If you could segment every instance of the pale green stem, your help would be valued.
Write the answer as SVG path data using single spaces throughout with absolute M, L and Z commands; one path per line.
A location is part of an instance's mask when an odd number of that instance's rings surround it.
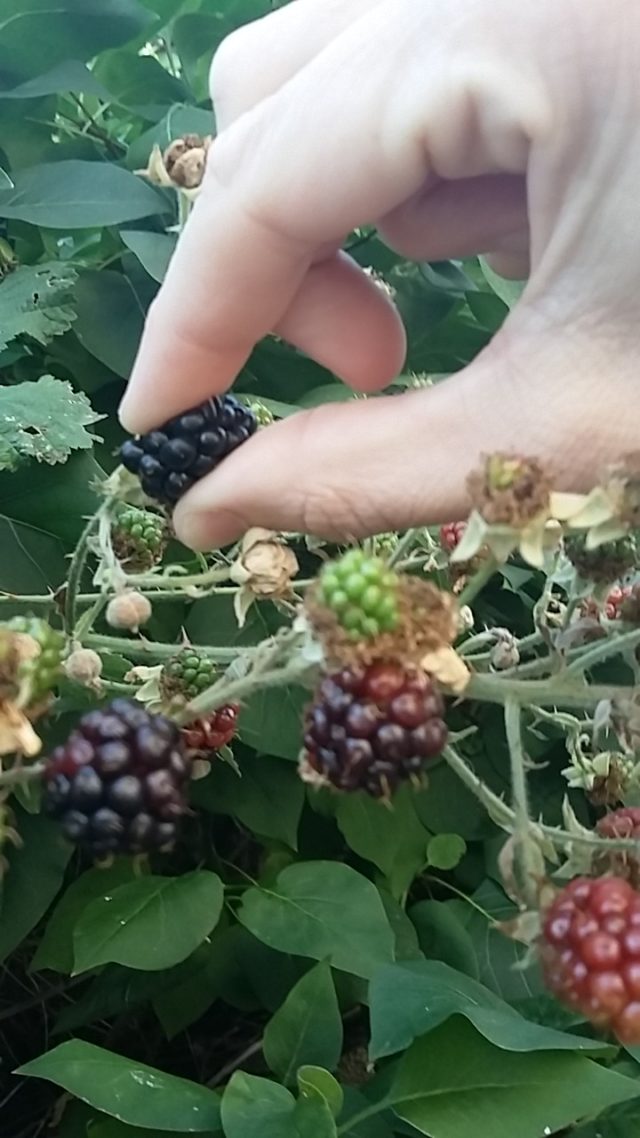
M 535 901 L 536 890 L 535 883 L 537 872 L 536 848 L 531 835 L 528 790 L 526 772 L 526 762 L 522 738 L 521 719 L 522 710 L 520 704 L 511 697 L 505 704 L 504 713 L 506 734 L 510 757 L 511 782 L 514 811 L 514 835 L 523 878 L 523 886 L 525 897 Z
M 460 607 L 471 604 L 476 597 L 499 569 L 500 564 L 492 554 L 483 563 L 464 588 L 458 599 Z
M 127 657 L 141 657 L 159 661 L 171 658 L 188 645 L 170 644 L 91 633 L 84 637 L 83 642 L 84 646 L 93 648 L 99 651 L 108 651 L 117 653 Z M 197 652 L 207 658 L 222 663 L 229 663 L 239 656 L 250 656 L 258 650 L 254 647 L 239 648 L 235 647 L 210 647 L 195 645 Z

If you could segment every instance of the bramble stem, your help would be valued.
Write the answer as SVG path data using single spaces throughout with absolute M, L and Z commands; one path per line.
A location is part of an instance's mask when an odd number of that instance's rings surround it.
M 475 598 L 494 575 L 499 570 L 500 564 L 495 557 L 492 555 L 485 560 L 477 571 L 470 579 L 458 598 L 460 607 L 471 604 Z
M 514 810 L 514 834 L 516 841 L 516 847 L 523 875 L 522 884 L 525 896 L 535 887 L 535 879 L 537 875 L 536 848 L 531 834 L 528 790 L 525 766 L 526 762 L 522 737 L 521 718 L 522 708 L 516 700 L 509 698 L 505 704 L 504 713 L 506 735 L 510 756 L 511 785 Z
M 608 685 L 589 685 L 578 680 L 575 675 L 568 676 L 564 673 L 542 680 L 523 680 L 498 674 L 494 675 L 478 674 L 472 676 L 464 692 L 465 699 L 502 704 L 512 698 L 524 705 L 534 704 L 543 707 L 591 708 L 603 700 L 628 699 L 634 689 L 630 686 Z
M 111 651 L 129 657 L 140 657 L 159 662 L 175 655 L 187 645 L 171 644 L 91 633 L 82 638 L 84 646 L 93 648 L 98 651 Z M 239 656 L 250 656 L 258 650 L 254 647 L 206 647 L 197 645 L 193 647 L 202 655 L 209 659 L 223 663 L 229 663 Z
M 635 629 L 628 633 L 600 642 L 576 658 L 568 667 L 565 674 L 573 675 L 583 673 L 612 656 L 620 654 L 635 649 L 640 643 L 640 630 Z

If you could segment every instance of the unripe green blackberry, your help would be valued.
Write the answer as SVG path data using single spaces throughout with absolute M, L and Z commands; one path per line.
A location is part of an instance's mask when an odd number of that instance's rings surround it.
M 381 558 L 368 556 L 361 549 L 353 549 L 324 567 L 320 574 L 320 599 L 336 616 L 340 624 L 354 641 L 373 638 L 384 632 L 392 632 L 398 624 L 398 595 L 399 578 Z
M 215 664 L 196 648 L 188 647 L 179 651 L 177 655 L 169 660 L 162 669 L 160 680 L 161 688 L 164 696 L 170 699 L 181 698 L 188 702 L 214 683 L 217 673 Z
M 248 408 L 252 412 L 258 427 L 261 428 L 271 425 L 274 421 L 274 415 L 267 405 L 257 399 L 247 401 Z
M 606 543 L 593 550 L 586 550 L 586 539 L 583 534 L 565 536 L 564 547 L 566 555 L 581 577 L 598 583 L 607 584 L 625 576 L 636 564 L 638 552 L 633 536 L 629 535 L 612 542 Z
M 29 650 L 19 653 L 20 657 L 17 679 L 25 693 L 27 703 L 35 704 L 47 696 L 56 682 L 60 673 L 64 644 L 64 635 L 54 629 L 45 621 L 39 618 L 30 616 L 15 616 L 6 625 L 9 631 L 28 638 L 33 644 L 33 654 Z
M 168 527 L 165 519 L 158 514 L 131 506 L 125 506 L 118 513 L 113 523 L 111 537 L 114 551 L 118 559 L 130 572 L 141 572 L 151 568 L 160 562 L 165 551 L 168 539 Z

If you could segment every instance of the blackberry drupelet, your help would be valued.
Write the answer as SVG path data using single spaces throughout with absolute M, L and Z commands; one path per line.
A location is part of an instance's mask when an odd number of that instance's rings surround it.
M 182 728 L 181 735 L 184 745 L 188 752 L 193 752 L 204 755 L 218 751 L 224 746 L 231 742 L 236 732 L 239 712 L 239 704 L 229 704 L 221 707 L 206 717 L 202 717 Z
M 65 836 L 97 858 L 113 853 L 132 854 L 154 850 L 168 850 L 174 845 L 179 820 L 186 810 L 186 790 L 191 771 L 191 761 L 184 751 L 178 726 L 163 716 L 149 713 L 136 701 L 118 698 L 105 707 L 85 714 L 65 743 L 54 750 L 46 765 L 43 778 L 45 783 L 44 806 L 49 816 L 59 819 Z
M 627 881 L 615 876 L 606 876 L 598 879 L 576 878 L 560 891 L 546 913 L 539 949 L 546 986 L 556 997 L 571 1008 L 580 1012 L 595 1026 L 612 1031 L 622 1044 L 640 1045 L 640 896 Z
M 143 490 L 150 498 L 169 506 L 174 505 L 196 481 L 208 474 L 232 451 L 244 442 L 256 431 L 257 425 L 254 413 L 231 395 L 212 397 L 201 405 L 177 416 L 158 429 L 127 441 L 121 446 L 120 455 L 123 466 L 139 477 Z
M 428 760 L 440 753 L 447 740 L 447 727 L 443 720 L 444 704 L 431 679 L 418 668 L 395 661 L 378 661 L 368 666 L 346 668 L 323 679 L 305 718 L 304 750 L 300 768 L 301 777 L 310 783 L 329 784 L 342 791 L 364 790 L 374 797 L 389 797 L 401 782 L 421 775 Z

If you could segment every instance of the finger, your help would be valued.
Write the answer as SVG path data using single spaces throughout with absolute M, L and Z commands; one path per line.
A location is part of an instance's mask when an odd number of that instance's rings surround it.
M 511 75 L 493 74 L 475 90 L 476 116 L 484 114 L 483 100 L 501 109 L 493 130 L 469 147 L 469 90 L 463 67 L 452 71 L 460 87 L 443 78 L 439 58 L 439 4 L 401 4 L 406 50 L 417 33 L 430 45 L 426 67 L 407 67 L 408 75 L 399 83 L 396 62 L 380 56 L 378 44 L 398 22 L 398 3 L 378 4 L 362 28 L 358 20 L 279 91 L 243 117 L 219 138 L 211 151 L 204 188 L 151 311 L 121 416 L 128 429 L 143 430 L 194 402 L 193 392 L 224 390 L 232 381 L 258 340 L 278 325 L 293 302 L 318 249 L 362 223 L 388 213 L 419 190 L 430 172 L 463 177 L 494 171 L 498 153 L 511 173 L 527 161 L 523 117 L 530 132 L 539 109 L 537 87 L 523 77 L 515 95 Z M 359 84 L 350 81 L 354 53 L 359 56 Z M 340 171 L 340 192 L 336 195 L 336 171 Z M 181 388 L 175 376 L 188 377 Z M 430 70 L 435 90 L 429 92 Z M 371 121 L 381 124 L 372 132 Z
M 375 391 L 387 385 L 402 368 L 406 347 L 405 331 L 397 310 L 385 292 L 346 254 L 339 253 L 310 269 L 287 312 L 275 330 L 282 337 L 295 345 L 329 370 L 340 374 L 351 387 L 360 391 Z
M 368 13 L 381 0 L 298 0 L 240 28 L 224 39 L 213 59 L 210 75 L 210 92 L 215 111 L 218 133 L 226 128 L 242 114 L 276 91 L 353 22 Z
M 466 257 L 488 249 L 497 249 L 513 235 L 528 235 L 526 188 L 524 177 L 509 175 L 490 175 L 456 181 L 440 181 L 417 194 L 380 220 L 377 227 L 384 241 L 404 256 L 421 260 L 438 260 L 447 257 Z
M 563 339 L 559 328 L 523 327 L 514 312 L 499 335 L 471 367 L 433 388 L 405 395 L 321 407 L 294 416 L 262 432 L 229 457 L 216 472 L 199 482 L 179 504 L 173 518 L 179 538 L 192 548 L 206 549 L 230 543 L 255 524 L 287 532 L 308 532 L 332 539 L 355 538 L 380 531 L 441 522 L 465 516 L 469 509 L 464 481 L 484 453 L 500 450 L 536 455 L 546 464 L 559 490 L 584 490 L 592 485 L 594 469 L 631 449 L 638 431 L 630 416 L 603 417 L 597 407 L 603 365 L 609 345 L 584 344 L 575 352 L 583 333 L 575 328 Z M 630 399 L 634 380 L 627 365 L 625 383 Z M 520 345 L 515 357 L 513 343 Z

